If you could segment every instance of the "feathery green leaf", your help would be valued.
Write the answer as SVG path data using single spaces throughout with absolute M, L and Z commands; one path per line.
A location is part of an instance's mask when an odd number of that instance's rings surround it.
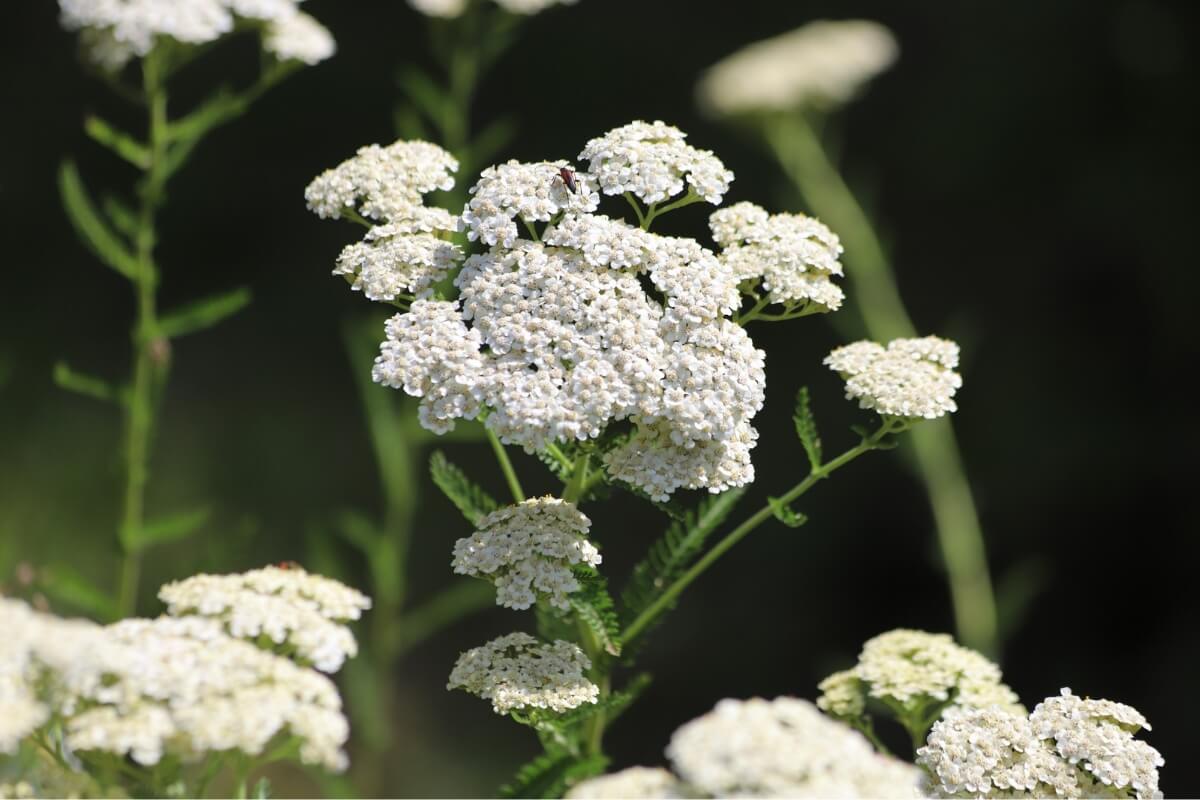
M 140 169 L 146 170 L 149 166 L 151 159 L 149 148 L 129 135 L 112 127 L 109 123 L 97 116 L 90 116 L 85 120 L 84 127 L 85 131 L 93 140 L 109 149 L 117 155 Z
M 620 655 L 621 647 L 620 635 L 621 623 L 613 600 L 608 591 L 606 578 L 590 567 L 576 567 L 575 574 L 582 588 L 570 595 L 569 602 L 577 617 L 592 633 L 608 655 L 616 656 Z
M 70 221 L 80 239 L 99 259 L 125 277 L 133 279 L 139 270 L 137 261 L 117 235 L 111 231 L 99 215 L 85 188 L 74 163 L 68 160 L 60 165 L 58 180 L 62 203 Z
M 210 328 L 244 308 L 251 300 L 251 291 L 246 287 L 239 288 L 206 297 L 167 313 L 160 320 L 159 327 L 162 334 L 169 338 L 175 338 Z
M 472 482 L 461 469 L 449 462 L 441 451 L 435 451 L 430 458 L 430 471 L 434 482 L 460 511 L 472 525 L 477 524 L 484 516 L 497 508 L 499 504 L 481 488 Z
M 775 518 L 787 526 L 793 528 L 800 527 L 808 521 L 805 515 L 792 509 L 788 504 L 775 497 L 768 497 L 767 502 Z
M 822 465 L 822 447 L 815 419 L 811 411 L 808 387 L 801 387 L 797 393 L 793 418 L 796 432 L 808 457 L 811 468 L 815 470 Z

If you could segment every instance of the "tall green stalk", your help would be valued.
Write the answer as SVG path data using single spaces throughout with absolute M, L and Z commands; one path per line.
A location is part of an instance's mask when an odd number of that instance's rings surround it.
M 848 280 L 863 326 L 870 337 L 882 341 L 919 335 L 905 308 L 889 259 L 870 220 L 830 158 L 808 119 L 798 113 L 773 119 L 765 125 L 766 140 L 774 156 L 814 212 L 839 234 L 844 246 Z M 987 561 L 984 536 L 951 422 L 947 417 L 915 427 L 912 433 L 916 470 L 924 484 L 930 503 L 949 585 L 958 637 L 966 646 L 995 656 L 999 649 L 996 605 Z

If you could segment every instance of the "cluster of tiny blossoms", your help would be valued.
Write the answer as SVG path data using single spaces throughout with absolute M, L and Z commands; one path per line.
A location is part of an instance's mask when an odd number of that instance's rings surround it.
M 661 122 L 634 122 L 590 141 L 579 156 L 589 167 L 576 173 L 568 162 L 505 163 L 482 171 L 457 225 L 487 250 L 468 256 L 449 240 L 450 214 L 423 205 L 422 194 L 453 185 L 454 159 L 435 145 L 412 141 L 364 148 L 352 159 L 316 178 L 305 193 L 310 208 L 322 217 L 355 216 L 381 223 L 343 253 L 336 271 L 374 299 L 411 304 L 391 320 L 372 375 L 376 381 L 421 398 L 419 419 L 426 428 L 444 434 L 459 420 L 486 415 L 485 424 L 504 442 L 536 451 L 553 442 L 598 438 L 612 422 L 630 420 L 634 431 L 602 456 L 609 474 L 664 500 L 679 488 L 705 488 L 715 492 L 753 480 L 750 452 L 758 437 L 750 421 L 762 406 L 765 382 L 763 354 L 729 317 L 740 306 L 739 281 L 760 278 L 787 303 L 801 291 L 782 274 L 792 269 L 801 282 L 836 271 L 836 238 L 818 226 L 745 234 L 736 246 L 759 247 L 764 271 L 748 276 L 748 257 L 735 266 L 692 239 L 662 236 L 596 212 L 601 195 L 625 195 L 643 202 L 649 214 L 660 203 L 687 192 L 679 202 L 720 202 L 733 176 L 713 154 L 688 145 L 682 132 Z M 453 274 L 457 300 L 436 299 L 435 286 Z M 805 250 L 799 261 L 779 241 L 785 234 Z
M 674 734 L 666 751 L 678 779 L 656 770 L 638 768 L 580 784 L 569 795 L 574 798 L 597 797 L 765 797 L 914 798 L 921 773 L 915 767 L 877 753 L 862 735 L 820 713 L 811 703 L 801 699 L 782 697 L 774 699 L 721 700 L 713 711 L 682 726 Z
M 506 635 L 463 653 L 457 661 L 449 677 L 447 688 L 464 690 L 483 699 L 490 700 L 496 713 L 505 714 L 515 711 L 540 709 L 560 713 L 587 703 L 597 703 L 599 688 L 585 677 L 592 664 L 578 645 L 562 640 L 543 644 L 532 636 L 519 632 Z
M 873 638 L 865 643 L 855 668 L 830 675 L 818 686 L 823 693 L 816 703 L 823 710 L 839 718 L 854 719 L 863 715 L 868 697 L 883 701 L 889 705 L 910 712 L 944 704 L 956 709 L 998 706 L 1011 711 L 1023 713 L 1016 694 L 1002 682 L 999 667 L 977 652 L 956 644 L 948 634 L 933 634 L 917 630 L 897 629 Z
M 81 32 L 85 52 L 94 63 L 106 69 L 118 70 L 133 58 L 146 56 L 160 39 L 166 38 L 185 45 L 203 45 L 232 32 L 239 21 L 260 27 L 264 50 L 279 60 L 315 64 L 332 56 L 336 48 L 331 34 L 311 16 L 298 9 L 299 0 L 59 0 L 62 24 L 66 29 Z
M 11 751 L 16 742 L 50 719 L 61 721 L 66 747 L 83 755 L 92 751 L 115 753 L 150 767 L 169 754 L 190 762 L 211 753 L 235 750 L 251 756 L 260 754 L 280 736 L 295 737 L 302 761 L 335 770 L 345 767 L 344 745 L 349 733 L 336 688 L 328 678 L 291 660 L 229 635 L 219 621 L 200 616 L 160 617 L 156 619 L 129 619 L 107 626 L 38 613 L 19 601 L 0 600 L 0 627 L 6 631 L 6 651 L 0 662 L 0 749 Z M 321 606 L 332 613 L 340 601 Z
M 859 20 L 814 22 L 795 30 L 748 46 L 711 67 L 696 88 L 701 107 L 713 115 L 724 116 L 748 113 L 788 111 L 808 107 L 826 107 L 841 104 L 852 98 L 865 82 L 890 66 L 897 56 L 897 44 L 889 31 L 878 23 Z
M 844 292 L 832 282 L 833 277 L 844 274 L 839 259 L 843 250 L 839 238 L 818 220 L 802 214 L 771 214 L 753 203 L 741 202 L 712 213 L 710 223 L 714 239 L 724 247 L 719 257 L 727 263 L 739 281 L 759 281 L 770 302 L 791 308 L 812 305 L 821 310 L 838 310 L 844 299 Z
M 452 18 L 460 16 L 466 9 L 471 0 L 409 0 L 409 5 L 419 12 L 429 17 Z M 500 7 L 513 14 L 532 15 L 558 4 L 568 5 L 575 4 L 579 0 L 494 0 Z
M 892 340 L 886 347 L 877 343 L 864 340 L 835 349 L 823 362 L 846 380 L 846 398 L 858 400 L 861 408 L 873 410 L 883 416 L 913 419 L 934 419 L 958 410 L 953 397 L 962 384 L 961 376 L 954 370 L 959 360 L 959 346 L 953 342 L 933 336 Z
M 1041 702 L 1028 717 L 999 707 L 975 709 L 936 722 L 925 745 L 917 751 L 917 760 L 931 775 L 927 792 L 933 797 L 1102 797 L 1147 798 L 1163 797 L 1158 788 L 1158 770 L 1165 762 L 1156 749 L 1133 737 L 1140 728 L 1150 728 L 1141 714 L 1129 706 L 1105 700 L 1082 699 L 1063 688 L 1061 695 Z
M 161 587 L 159 596 L 173 616 L 196 615 L 216 619 L 230 636 L 255 641 L 264 637 L 274 645 L 325 672 L 337 672 L 347 658 L 357 654 L 357 646 L 353 635 L 343 622 L 357 619 L 372 604 L 365 595 L 336 581 L 309 573 L 298 567 L 269 566 L 242 574 L 222 575 L 201 574 Z
M 496 604 L 516 610 L 528 609 L 541 597 L 560 609 L 569 609 L 567 596 L 581 588 L 571 569 L 579 563 L 594 567 L 601 563 L 601 557 L 595 546 L 585 538 L 591 522 L 574 504 L 551 497 L 542 497 L 500 509 L 482 518 L 472 536 L 459 539 L 454 546 L 453 568 L 456 573 L 486 578 L 494 582 L 497 592 Z

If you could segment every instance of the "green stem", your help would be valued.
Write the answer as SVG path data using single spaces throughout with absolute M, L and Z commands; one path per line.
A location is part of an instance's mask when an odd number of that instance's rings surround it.
M 918 335 L 906 310 L 884 248 L 869 219 L 824 148 L 812 126 L 803 117 L 796 115 L 774 120 L 766 126 L 767 143 L 784 170 L 815 211 L 838 232 L 846 249 L 847 277 L 869 337 L 882 341 Z M 913 438 L 916 467 L 928 494 L 947 575 L 958 636 L 965 645 L 994 656 L 998 650 L 996 605 L 988 567 L 983 531 L 950 421 L 940 420 L 917 427 Z
M 583 488 L 586 482 L 590 458 L 590 453 L 585 453 L 575 462 L 572 473 L 563 490 L 562 499 L 567 502 L 578 504 L 583 495 Z
M 657 204 L 652 204 L 644 219 L 642 221 L 642 228 L 648 230 L 650 225 L 656 218 L 679 208 L 699 202 L 703 201 L 704 198 L 696 194 L 693 189 L 689 187 L 687 194 L 681 198 L 658 209 Z
M 643 212 L 639 204 L 632 194 L 633 193 L 627 191 L 623 194 L 625 198 L 634 210 L 639 225 L 642 229 L 646 228 L 645 214 Z
M 486 433 L 513 498 L 516 503 L 524 502 L 526 498 L 514 468 L 503 445 L 493 431 L 485 426 Z
M 744 521 L 722 539 L 692 566 L 663 591 L 622 633 L 621 641 L 626 645 L 646 630 L 660 614 L 669 608 L 683 591 L 723 555 L 757 527 L 774 515 L 772 508 L 769 503 Z M 900 423 L 889 420 L 877 431 L 869 437 L 863 439 L 859 444 L 810 472 L 808 476 L 777 500 L 784 505 L 790 504 L 803 495 L 824 478 L 867 452 L 881 448 L 884 440 L 889 434 L 901 432 Z
M 132 280 L 136 303 L 136 319 L 132 335 L 133 349 L 133 373 L 126 412 L 125 439 L 125 489 L 118 538 L 122 549 L 117 608 L 122 617 L 135 612 L 141 564 L 140 532 L 145 519 L 145 494 L 149 471 L 149 446 L 154 423 L 156 395 L 166 377 L 169 350 L 167 342 L 159 335 L 156 305 L 157 269 L 153 256 L 156 241 L 155 216 L 162 199 L 165 177 L 168 129 L 166 88 L 163 82 L 159 52 L 152 50 L 143 61 L 143 86 L 149 113 L 149 161 L 140 190 L 140 205 L 135 239 L 137 270 Z

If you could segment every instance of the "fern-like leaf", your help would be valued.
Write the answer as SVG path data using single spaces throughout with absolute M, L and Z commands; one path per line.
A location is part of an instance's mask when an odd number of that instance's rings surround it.
M 607 579 L 590 567 L 580 567 L 574 570 L 582 588 L 570 596 L 569 601 L 577 617 L 588 629 L 609 655 L 618 656 L 621 652 L 621 643 L 620 639 L 621 623 L 613 600 L 607 588 Z
M 604 772 L 609 762 L 608 758 L 599 754 L 580 758 L 564 753 L 555 751 L 541 754 L 520 768 L 511 781 L 500 789 L 498 795 L 503 798 L 557 798 L 562 796 L 568 788 L 576 783 Z
M 797 393 L 793 419 L 797 435 L 800 440 L 805 451 L 812 469 L 818 469 L 822 463 L 822 447 L 815 419 L 811 411 L 808 387 L 801 387 Z
M 434 482 L 461 512 L 472 525 L 476 525 L 484 516 L 497 508 L 498 504 L 488 493 L 471 481 L 461 469 L 449 462 L 441 451 L 435 451 L 430 457 L 430 471 Z
M 778 498 L 774 497 L 768 497 L 767 502 L 775 518 L 790 528 L 797 528 L 803 525 L 808 521 L 805 515 L 792 509 L 789 505 Z
M 744 490 L 739 488 L 706 498 L 693 510 L 686 512 L 681 520 L 674 521 L 661 538 L 654 542 L 644 558 L 635 567 L 621 595 L 622 604 L 621 621 L 626 626 L 652 603 L 667 586 L 684 571 L 701 551 L 706 540 L 731 512 L 744 494 Z

